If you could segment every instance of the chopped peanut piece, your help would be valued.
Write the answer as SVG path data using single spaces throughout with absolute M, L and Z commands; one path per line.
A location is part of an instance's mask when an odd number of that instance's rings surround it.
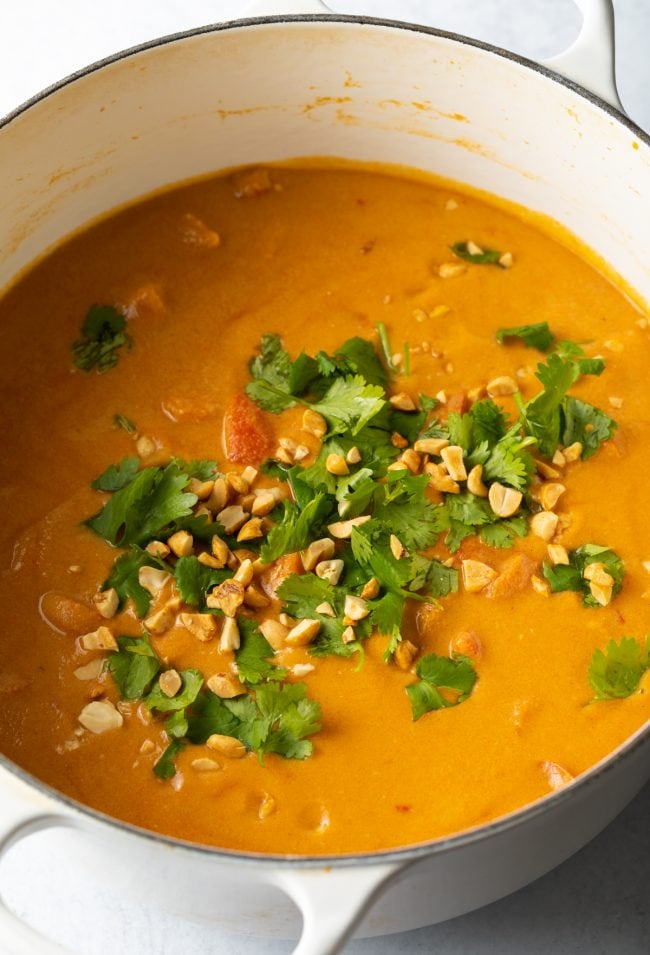
M 396 535 L 390 534 L 389 545 L 393 556 L 397 561 L 406 555 L 406 549 L 402 543 Z
M 80 637 L 80 644 L 84 650 L 118 650 L 118 645 L 111 631 L 105 626 L 101 626 L 96 630 L 85 634 Z
M 611 584 L 606 586 L 595 581 L 590 581 L 589 588 L 592 596 L 600 606 L 607 606 L 611 601 L 613 593 L 613 588 Z
M 400 457 L 400 462 L 404 464 L 412 474 L 416 474 L 419 472 L 422 461 L 420 455 L 414 450 L 409 448 L 404 451 Z
M 436 456 L 440 456 L 442 450 L 449 446 L 449 440 L 444 438 L 424 438 L 416 441 L 413 446 L 415 451 Z
M 364 599 L 368 599 L 370 600 L 374 599 L 378 596 L 380 589 L 379 583 L 376 577 L 372 577 L 364 586 L 360 596 Z
M 246 693 L 246 688 L 239 680 L 236 676 L 222 672 L 213 675 L 207 681 L 208 689 L 217 696 L 223 699 L 233 699 Z
M 222 755 L 229 758 L 242 758 L 247 754 L 246 746 L 234 737 L 220 734 L 213 734 L 206 740 L 206 745 L 211 749 L 216 751 Z
M 74 675 L 78 680 L 83 681 L 98 680 L 102 673 L 106 662 L 103 657 L 98 657 L 83 666 L 76 668 L 73 672 Z
M 550 593 L 550 588 L 547 581 L 537 575 L 531 575 L 531 584 L 534 591 L 539 595 L 548 596 Z
M 264 536 L 261 517 L 253 517 L 244 524 L 237 536 L 237 541 L 240 542 L 257 539 Z
M 222 569 L 223 565 L 221 561 L 206 552 L 202 552 L 197 556 L 197 560 L 202 564 L 212 569 Z
M 123 723 L 123 716 L 116 708 L 112 702 L 108 700 L 99 700 L 97 701 L 92 701 L 83 708 L 78 718 L 79 723 L 86 729 L 93 733 L 98 735 L 108 731 L 122 727 Z
M 555 452 L 552 459 L 553 464 L 559 467 L 564 467 L 566 463 L 566 459 L 563 452 L 558 448 Z
M 356 639 L 356 633 L 352 625 L 346 625 L 341 636 L 342 642 L 347 645 L 355 641 Z
M 244 595 L 244 602 L 246 606 L 252 609 L 261 609 L 270 605 L 270 600 L 257 585 L 252 584 L 246 587 Z
M 119 598 L 115 588 L 110 588 L 94 595 L 93 602 L 96 608 L 102 617 L 106 619 L 110 619 L 115 616 L 119 607 Z
M 230 472 L 226 476 L 227 483 L 234 493 L 240 495 L 245 495 L 249 493 L 250 489 L 248 481 L 241 475 L 234 472 Z
M 360 526 L 371 519 L 371 515 L 364 515 L 345 521 L 341 521 L 328 525 L 328 531 L 335 539 L 350 539 L 351 537 L 353 528 Z
M 178 615 L 178 623 L 187 630 L 201 642 L 208 642 L 216 636 L 217 630 L 217 623 L 215 618 L 212 614 L 183 612 Z
M 232 617 L 228 616 L 224 621 L 219 644 L 220 651 L 224 652 L 239 649 L 240 645 L 240 635 L 236 620 Z
M 289 628 L 278 621 L 271 619 L 267 619 L 259 625 L 260 631 L 274 650 L 280 650 L 284 645 Z
M 136 451 L 141 458 L 145 458 L 150 456 L 157 450 L 156 442 L 151 437 L 145 436 L 139 436 L 136 441 Z
M 405 671 L 410 669 L 418 653 L 418 647 L 407 639 L 399 642 L 394 654 L 394 659 L 398 667 Z
M 209 773 L 218 771 L 222 769 L 221 764 L 216 760 L 206 757 L 200 757 L 192 760 L 191 766 L 194 771 L 201 773 Z
M 438 268 L 438 275 L 443 279 L 454 278 L 463 274 L 466 270 L 466 266 L 463 263 L 450 262 L 446 263 L 442 263 Z
M 327 581 L 334 586 L 338 584 L 339 580 L 344 569 L 344 561 L 336 558 L 331 560 L 325 560 L 320 562 L 315 566 L 314 571 L 319 578 Z
M 224 509 L 228 503 L 230 495 L 230 488 L 225 478 L 216 478 L 214 482 L 212 491 L 207 500 L 208 507 L 214 512 L 218 512 Z
M 225 567 L 230 553 L 227 545 L 219 536 L 215 535 L 212 537 L 211 544 L 212 553 L 221 568 Z
M 615 396 L 610 396 L 608 399 L 609 403 L 613 408 L 618 409 L 622 408 L 623 404 L 623 399 L 619 397 Z
M 523 497 L 522 493 L 510 487 L 503 485 L 498 482 L 494 482 L 489 489 L 488 497 L 490 505 L 493 511 L 498 517 L 505 518 L 513 516 L 520 507 Z
M 253 169 L 248 169 L 240 173 L 236 174 L 233 180 L 235 198 L 254 199 L 276 189 L 268 169 L 262 168 L 255 168 Z
M 500 376 L 491 380 L 487 385 L 487 392 L 491 397 L 502 396 L 507 396 L 515 394 L 519 389 L 514 379 L 508 376 Z
M 162 569 L 145 566 L 139 569 L 138 574 L 138 583 L 154 597 L 158 596 L 167 582 L 171 579 L 171 575 L 166 571 Z
M 482 643 L 475 630 L 466 630 L 457 634 L 451 639 L 449 649 L 450 655 L 458 654 L 478 660 L 482 657 L 483 650 Z
M 169 555 L 170 549 L 166 543 L 155 540 L 149 543 L 146 547 L 145 550 L 153 556 L 163 559 Z
M 302 420 L 302 430 L 313 435 L 318 438 L 322 438 L 327 433 L 327 424 L 324 418 L 318 413 L 308 409 L 303 413 Z
M 538 499 L 544 510 L 553 510 L 559 499 L 566 491 L 566 487 L 562 484 L 558 483 L 543 483 L 539 489 L 538 494 Z
M 336 616 L 334 609 L 330 603 L 326 602 L 321 602 L 315 609 L 317 613 L 327 616 L 332 617 Z
M 514 263 L 514 259 L 512 253 L 508 251 L 506 251 L 499 257 L 498 261 L 502 268 L 507 269 L 512 267 Z
M 159 681 L 160 688 L 163 694 L 169 698 L 173 698 L 178 693 L 182 686 L 182 678 L 176 669 L 169 669 L 161 674 Z
M 326 470 L 330 473 L 334 475 L 340 476 L 349 474 L 349 469 L 345 459 L 342 455 L 332 453 L 327 456 L 325 464 Z
M 407 448 L 409 443 L 407 439 L 400 434 L 395 431 L 391 436 L 391 444 L 395 447 L 399 449 L 403 449 Z
M 278 447 L 273 455 L 274 459 L 281 463 L 289 465 L 293 464 L 295 460 L 294 454 L 281 447 Z
M 574 778 L 570 773 L 557 763 L 550 761 L 542 761 L 541 768 L 548 781 L 549 785 L 552 790 L 558 790 L 564 786 L 572 782 Z
M 456 494 L 460 493 L 460 487 L 458 483 L 452 479 L 443 466 L 429 461 L 425 466 L 425 473 L 430 474 L 430 485 L 436 490 L 443 492 Z
M 185 213 L 181 219 L 180 230 L 184 242 L 188 244 L 198 246 L 204 248 L 215 248 L 219 246 L 220 242 L 220 237 L 218 233 L 210 228 L 200 219 L 192 213 Z
M 187 490 L 191 493 L 195 494 L 198 499 L 202 501 L 207 500 L 210 496 L 214 487 L 214 480 L 202 481 L 193 477 L 187 486 Z
M 253 560 L 248 557 L 244 557 L 241 562 L 233 578 L 233 580 L 241 584 L 245 587 L 249 585 L 252 581 L 254 576 Z
M 305 459 L 311 453 L 309 447 L 303 444 L 299 444 L 296 448 L 294 454 L 294 461 L 300 461 Z
M 330 538 L 322 538 L 311 543 L 306 550 L 301 552 L 301 559 L 305 571 L 310 572 L 320 561 L 329 559 L 334 556 L 335 548 L 335 542 Z
M 321 628 L 321 624 L 319 620 L 309 619 L 303 619 L 296 624 L 288 633 L 285 642 L 291 646 L 304 646 L 311 643 Z
M 180 530 L 171 536 L 167 542 L 171 550 L 176 557 L 188 556 L 193 553 L 193 536 L 186 531 Z
M 586 566 L 583 574 L 584 578 L 588 581 L 597 583 L 605 587 L 613 587 L 614 579 L 607 571 L 603 562 L 594 562 Z
M 440 450 L 440 455 L 450 477 L 455 481 L 465 481 L 467 478 L 467 474 L 463 459 L 463 451 L 462 447 L 455 445 L 450 445 Z
M 461 561 L 463 580 L 465 591 L 469 593 L 477 593 L 484 589 L 489 583 L 497 577 L 497 572 L 490 566 L 480 561 L 469 559 Z
M 559 518 L 553 511 L 543 511 L 536 514 L 531 518 L 530 525 L 530 529 L 533 534 L 548 543 L 551 541 L 557 530 Z
M 466 245 L 467 251 L 471 256 L 480 256 L 484 254 L 484 250 L 476 243 L 472 240 L 469 240 Z
M 242 472 L 241 476 L 247 483 L 249 487 L 254 483 L 258 476 L 258 470 L 252 466 L 248 465 L 250 466 L 246 466 Z
M 467 477 L 467 487 L 470 492 L 476 496 L 483 498 L 488 497 L 488 487 L 482 482 L 483 465 L 477 463 L 470 471 Z
M 580 459 L 583 451 L 583 446 L 581 442 L 577 441 L 564 449 L 563 454 L 566 462 L 572 463 Z
M 244 511 L 240 505 L 231 505 L 219 512 L 217 516 L 218 521 L 224 529 L 225 534 L 229 536 L 240 530 L 247 521 L 249 517 L 249 513 Z
M 547 551 L 549 559 L 552 565 L 569 565 L 570 563 L 567 551 L 563 545 L 557 544 L 548 544 Z
M 359 447 L 354 446 L 346 453 L 346 463 L 350 465 L 358 464 L 361 460 L 361 453 L 358 448 Z
M 244 599 L 244 584 L 232 578 L 224 581 L 212 590 L 208 596 L 206 602 L 208 607 L 212 609 L 220 609 L 229 618 L 234 618 Z
M 370 611 L 364 598 L 349 594 L 345 596 L 344 612 L 346 617 L 351 621 L 357 622 L 363 619 L 368 615 Z
M 417 411 L 417 407 L 410 395 L 404 392 L 400 392 L 389 397 L 389 402 L 394 409 L 406 412 L 413 412 Z
M 263 490 L 255 496 L 251 509 L 253 515 L 257 517 L 267 516 L 273 509 L 276 505 L 275 495 L 269 490 Z
M 150 615 L 144 621 L 145 628 L 152 633 L 158 635 L 164 633 L 172 627 L 175 620 L 175 616 L 172 609 L 165 607 Z
M 275 798 L 269 794 L 264 794 L 259 806 L 258 813 L 258 817 L 261 821 L 266 819 L 275 812 L 277 806 Z

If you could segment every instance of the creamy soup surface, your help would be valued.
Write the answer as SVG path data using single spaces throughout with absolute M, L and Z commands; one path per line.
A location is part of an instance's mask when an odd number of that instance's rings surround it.
M 369 851 L 421 842 L 484 823 L 570 783 L 641 727 L 650 715 L 647 647 L 650 545 L 642 528 L 649 503 L 650 415 L 648 319 L 596 265 L 530 216 L 466 194 L 459 188 L 375 169 L 299 166 L 237 172 L 182 186 L 120 212 L 61 245 L 6 292 L 0 303 L 3 456 L 0 600 L 0 750 L 27 770 L 80 802 L 147 829 L 208 845 L 269 853 L 325 854 Z M 575 377 L 554 405 L 530 405 L 546 386 L 534 372 L 556 362 Z M 148 467 L 157 494 L 142 489 L 121 516 L 106 513 Z M 321 357 L 303 388 L 286 371 L 301 353 Z M 300 481 L 319 460 L 323 483 Z M 497 331 L 532 325 L 538 332 L 499 336 Z M 358 359 L 375 351 L 371 371 Z

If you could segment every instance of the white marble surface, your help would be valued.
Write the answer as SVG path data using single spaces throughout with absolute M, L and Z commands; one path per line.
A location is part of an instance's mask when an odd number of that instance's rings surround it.
M 352 955 L 426 955 L 521 955 L 643 955 L 650 951 L 650 787 L 646 788 L 627 810 L 594 842 L 554 872 L 511 897 L 467 916 L 427 929 L 382 939 L 353 941 L 346 950 Z M 18 912 L 77 955 L 98 955 L 106 953 L 168 955 L 201 951 L 207 955 L 287 955 L 293 946 L 289 943 L 228 936 L 217 926 L 187 924 L 169 912 L 140 911 L 121 896 L 118 885 L 113 893 L 99 892 L 90 877 L 66 868 L 64 834 L 49 833 L 31 838 L 7 855 L 0 869 L 0 890 Z M 101 5 L 82 0 L 0 0 L 0 117 L 52 82 L 103 56 L 157 36 L 244 14 L 247 4 L 233 0 L 115 0 Z M 579 28 L 579 15 L 570 0 L 454 0 L 333 0 L 330 7 L 339 12 L 399 17 L 478 37 L 532 57 L 547 56 L 566 47 Z M 650 130 L 650 0 L 616 0 L 619 92 L 628 112 L 645 130 Z

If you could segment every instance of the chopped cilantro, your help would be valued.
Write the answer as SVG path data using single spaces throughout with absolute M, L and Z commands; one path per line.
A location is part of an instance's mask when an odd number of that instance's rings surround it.
M 176 775 L 176 769 L 174 761 L 176 757 L 185 747 L 184 741 L 178 739 L 173 739 L 167 747 L 154 765 L 153 770 L 154 774 L 161 780 L 168 780 L 172 778 Z
M 132 456 L 123 458 L 118 465 L 110 465 L 104 472 L 91 482 L 91 487 L 96 490 L 114 492 L 126 486 L 132 482 L 138 470 L 140 462 L 138 456 Z
M 130 339 L 125 331 L 126 323 L 125 316 L 112 306 L 93 305 L 88 311 L 82 327 L 81 338 L 73 343 L 72 348 L 74 365 L 84 371 L 89 372 L 96 367 L 99 373 L 104 373 L 117 364 L 119 348 L 126 344 L 130 344 Z
M 564 429 L 562 435 L 562 442 L 565 448 L 578 441 L 582 444 L 582 459 L 586 460 L 597 451 L 601 443 L 612 438 L 617 427 L 616 421 L 599 409 L 570 395 L 566 400 L 564 408 Z
M 546 321 L 526 325 L 503 328 L 499 329 L 496 334 L 496 339 L 499 344 L 504 344 L 507 338 L 518 338 L 528 347 L 537 349 L 543 352 L 547 351 L 552 347 L 556 340 L 555 336 L 551 331 Z
M 499 261 L 503 254 L 502 252 L 492 249 L 484 249 L 479 253 L 470 253 L 467 242 L 456 242 L 449 248 L 457 257 L 473 264 L 484 265 L 495 265 L 501 268 L 503 267 Z
M 204 681 L 203 675 L 197 669 L 188 669 L 180 672 L 182 683 L 181 690 L 173 697 L 169 697 L 162 692 L 158 683 L 155 684 L 149 694 L 145 697 L 145 701 L 150 710 L 156 710 L 161 713 L 169 713 L 182 710 L 194 703 L 200 691 Z
M 148 634 L 141 638 L 117 637 L 119 650 L 110 654 L 107 664 L 122 698 L 126 700 L 133 700 L 142 698 L 148 691 L 160 668 L 160 661 L 150 642 Z
M 116 559 L 109 577 L 103 583 L 102 590 L 113 588 L 117 591 L 121 607 L 128 598 L 132 599 L 138 616 L 143 617 L 147 614 L 151 601 L 151 594 L 139 582 L 139 569 L 146 566 L 155 567 L 165 567 L 162 562 L 137 546 L 132 546 L 127 552 Z
M 311 540 L 317 538 L 324 520 L 331 511 L 331 505 L 325 494 L 318 492 L 312 499 L 300 512 L 298 506 L 289 501 L 285 501 L 283 519 L 269 533 L 260 551 L 260 557 L 263 563 L 269 563 L 286 553 L 293 553 L 305 548 Z
M 362 376 L 368 384 L 385 387 L 387 383 L 387 375 L 371 342 L 359 337 L 352 337 L 335 351 L 336 358 L 343 358 L 347 364 L 350 373 Z
M 284 580 L 278 589 L 277 595 L 283 601 L 287 612 L 296 619 L 316 619 L 321 623 L 320 630 L 310 648 L 310 652 L 316 656 L 331 654 L 342 656 L 351 656 L 356 648 L 351 644 L 345 644 L 342 639 L 344 628 L 342 620 L 345 595 L 346 591 L 341 587 L 334 587 L 328 581 L 318 578 L 313 572 L 302 575 L 291 575 Z M 335 617 L 317 612 L 316 608 L 323 603 L 330 603 L 335 613 Z
M 391 374 L 395 371 L 395 367 L 393 363 L 393 351 L 390 342 L 387 329 L 385 323 L 380 322 L 375 325 L 377 331 L 386 366 Z
M 582 594 L 584 605 L 591 607 L 600 607 L 599 603 L 591 593 L 589 580 L 584 577 L 585 572 L 590 565 L 596 563 L 602 563 L 606 572 L 613 578 L 613 585 L 612 594 L 615 595 L 620 591 L 625 571 L 623 562 L 617 554 L 609 548 L 591 544 L 586 544 L 573 551 L 569 552 L 569 564 L 550 565 L 544 562 L 543 569 L 544 575 L 548 581 L 552 592 L 575 591 Z
M 207 594 L 212 587 L 232 576 L 232 571 L 215 569 L 209 567 L 203 564 L 193 555 L 179 557 L 174 568 L 176 584 L 183 602 L 195 607 L 204 607 Z
M 188 478 L 194 478 L 200 481 L 208 481 L 214 479 L 218 472 L 218 468 L 217 463 L 213 460 L 208 459 L 192 460 L 187 461 L 177 457 L 172 459 L 172 463 L 176 465 L 181 472 L 187 474 Z
M 137 436 L 137 427 L 130 419 L 120 413 L 116 413 L 113 417 L 114 426 L 123 430 L 132 437 Z
M 610 640 L 604 651 L 598 648 L 594 653 L 589 667 L 588 676 L 589 684 L 595 690 L 595 700 L 621 699 L 628 697 L 637 691 L 644 673 L 650 668 L 650 637 L 646 636 L 645 645 L 631 637 L 622 637 L 620 641 Z
M 288 353 L 284 350 L 279 336 L 269 334 L 262 337 L 260 345 L 260 354 L 251 360 L 249 367 L 253 381 L 246 387 L 247 394 L 263 408 L 269 412 L 277 413 L 295 404 L 290 392 L 289 381 L 292 363 Z
M 383 387 L 376 385 L 369 385 L 359 374 L 351 377 L 336 378 L 320 401 L 310 405 L 314 410 L 323 415 L 334 433 L 342 433 L 348 430 L 355 437 L 385 406 Z
M 115 546 L 126 546 L 130 544 L 140 544 L 153 538 L 164 535 L 164 531 L 175 521 L 189 516 L 197 499 L 195 495 L 184 491 L 188 481 L 188 475 L 180 471 L 177 465 L 172 462 L 164 468 L 150 467 L 138 472 L 130 482 L 116 490 L 100 512 L 85 522 L 93 531 Z
M 414 722 L 418 720 L 427 712 L 460 704 L 469 697 L 476 681 L 477 675 L 472 662 L 468 657 L 459 656 L 453 658 L 443 657 L 432 653 L 421 658 L 415 668 L 419 681 L 408 686 L 406 690 L 411 702 Z M 453 699 L 444 695 L 440 690 L 446 690 L 458 695 Z
M 249 685 L 255 685 L 260 683 L 264 680 L 283 680 L 287 674 L 286 669 L 276 666 L 269 662 L 275 652 L 271 646 L 261 633 L 255 621 L 244 617 L 239 617 L 238 622 L 241 640 L 240 648 L 235 654 L 239 679 Z

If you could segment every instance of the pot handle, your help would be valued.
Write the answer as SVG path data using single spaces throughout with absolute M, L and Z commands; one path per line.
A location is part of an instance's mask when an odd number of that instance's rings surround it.
M 370 865 L 337 868 L 309 869 L 276 872 L 273 883 L 284 891 L 298 907 L 303 917 L 302 935 L 292 955 L 336 955 L 350 937 L 358 923 L 384 889 L 404 868 L 407 863 L 387 863 Z
M 619 111 L 623 112 L 623 107 L 617 91 L 615 73 L 615 18 L 612 0 L 574 0 L 582 15 L 583 21 L 580 33 L 571 47 L 554 57 L 541 61 L 542 65 L 558 73 L 597 95 Z
M 24 782 L 0 763 L 0 859 L 12 845 L 34 832 L 57 826 L 74 824 L 73 811 Z M 65 950 L 60 945 L 46 939 L 15 916 L 0 897 L 0 951 L 5 955 L 65 955 Z
M 612 0 L 574 0 L 582 15 L 583 21 L 580 33 L 571 47 L 554 57 L 540 61 L 540 65 L 548 68 L 592 92 L 620 111 L 624 111 L 617 91 L 615 75 L 615 46 L 614 11 Z M 332 12 L 322 0 L 254 0 L 246 9 L 246 17 L 300 14 L 328 14 Z

